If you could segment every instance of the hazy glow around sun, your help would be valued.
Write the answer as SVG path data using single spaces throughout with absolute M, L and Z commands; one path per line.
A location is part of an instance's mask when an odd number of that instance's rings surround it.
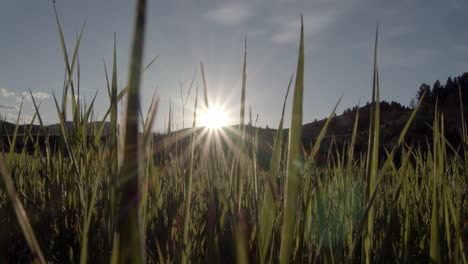
M 218 106 L 211 106 L 204 112 L 202 114 L 200 118 L 200 122 L 201 126 L 214 129 L 222 127 L 227 125 L 228 123 L 228 118 L 227 114 L 225 110 Z

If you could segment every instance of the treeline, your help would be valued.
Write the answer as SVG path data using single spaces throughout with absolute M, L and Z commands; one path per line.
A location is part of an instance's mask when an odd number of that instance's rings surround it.
M 432 87 L 427 83 L 423 83 L 419 88 L 416 95 L 416 98 L 412 100 L 411 106 L 414 106 L 417 100 L 421 98 L 424 93 L 425 95 L 423 103 L 423 107 L 426 109 L 434 108 L 435 104 L 443 108 L 452 108 L 457 105 L 460 106 L 460 91 L 461 93 L 461 98 L 464 103 L 466 103 L 468 99 L 468 71 L 460 76 L 453 78 L 449 77 L 443 86 L 439 80 L 435 81 Z

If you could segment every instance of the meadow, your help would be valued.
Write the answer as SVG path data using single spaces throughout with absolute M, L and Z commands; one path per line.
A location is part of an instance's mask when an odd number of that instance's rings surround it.
M 82 30 L 72 52 L 67 51 L 59 18 L 57 24 L 62 46 L 66 75 L 62 100 L 54 98 L 61 129 L 60 143 L 51 148 L 37 104 L 33 97 L 36 112 L 31 123 L 38 123 L 42 129 L 39 135 L 26 130 L 22 139 L 36 146 L 31 154 L 24 148 L 16 152 L 17 130 L 2 145 L 11 146 L 0 154 L 0 168 L 2 187 L 0 191 L 0 260 L 9 263 L 88 263 L 188 263 L 293 263 L 467 263 L 468 211 L 468 133 L 465 125 L 460 128 L 462 141 L 459 146 L 453 146 L 444 138 L 444 117 L 435 110 L 432 138 L 428 138 L 427 151 L 405 143 L 405 135 L 418 112 L 424 95 L 415 107 L 396 143 L 380 155 L 380 98 L 378 60 L 378 30 L 376 30 L 372 95 L 368 150 L 356 156 L 354 149 L 359 111 L 355 115 L 354 129 L 350 140 L 342 149 L 331 143 L 325 164 L 318 164 L 316 160 L 330 121 L 333 117 L 339 101 L 309 151 L 303 151 L 301 131 L 302 127 L 304 78 L 304 35 L 301 27 L 296 72 L 285 91 L 284 102 L 277 102 L 282 112 L 266 170 L 259 166 L 258 130 L 252 126 L 246 126 L 245 109 L 247 58 L 244 52 L 239 125 L 234 127 L 197 129 L 197 110 L 210 108 L 209 91 L 202 62 L 199 69 L 202 81 L 201 90 L 193 83 L 194 108 L 192 128 L 181 134 L 173 133 L 170 112 L 166 136 L 155 138 L 152 133 L 159 100 L 155 94 L 147 115 L 141 113 L 140 98 L 140 77 L 148 66 L 142 63 L 145 32 L 145 0 L 138 0 L 128 84 L 119 93 L 117 83 L 116 45 L 114 41 L 114 58 L 110 74 L 105 76 L 110 104 L 104 117 L 97 121 L 93 114 L 94 100 L 87 105 L 79 99 L 79 66 L 77 59 Z M 290 91 L 293 104 L 290 124 L 284 124 L 285 107 Z M 126 102 L 124 121 L 118 124 L 118 105 L 122 100 Z M 110 122 L 110 133 L 103 133 L 106 120 Z M 67 120 L 74 122 L 71 130 L 66 124 Z M 289 127 L 285 135 L 283 127 Z

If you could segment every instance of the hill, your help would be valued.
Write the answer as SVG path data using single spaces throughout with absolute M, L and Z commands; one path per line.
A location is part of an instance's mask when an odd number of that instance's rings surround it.
M 444 85 L 438 80 L 431 86 L 424 82 L 415 93 L 416 95 L 409 107 L 404 106 L 397 102 L 380 101 L 380 108 L 381 112 L 380 123 L 382 153 L 394 145 L 411 114 L 416 102 L 426 93 L 424 100 L 405 138 L 407 144 L 419 145 L 424 149 L 428 147 L 426 141 L 432 137 L 432 125 L 436 108 L 444 117 L 444 126 L 446 139 L 456 148 L 460 144 L 462 124 L 462 117 L 467 120 L 468 116 L 465 110 L 468 106 L 468 72 L 454 78 L 449 77 Z M 371 104 L 366 102 L 365 106 L 348 108 L 340 115 L 335 115 L 330 123 L 325 137 L 322 143 L 322 152 L 326 152 L 332 139 L 339 149 L 348 143 L 351 137 L 356 113 L 359 112 L 355 150 L 358 152 L 365 151 L 367 146 Z M 276 129 L 247 126 L 247 133 L 252 134 L 257 131 L 259 138 L 259 151 L 268 157 L 276 134 Z M 326 122 L 326 117 L 303 125 L 302 141 L 307 150 L 315 140 Z M 172 132 L 171 141 L 178 140 L 182 147 L 187 141 L 191 128 Z M 13 134 L 16 125 L 5 121 L 0 121 L 0 134 L 3 138 Z M 32 135 L 42 135 L 40 125 L 18 125 L 18 132 L 20 136 L 25 134 L 26 129 L 30 129 Z M 46 134 L 55 137 L 60 137 L 60 124 L 45 125 Z M 102 122 L 91 122 L 88 127 L 88 133 L 91 133 L 92 129 L 100 126 Z M 105 122 L 102 136 L 108 135 L 110 128 L 110 124 Z M 231 133 L 232 129 L 224 128 L 225 132 L 232 141 L 236 133 Z M 66 126 L 69 133 L 73 130 L 73 122 L 67 122 Z M 169 135 L 155 135 L 156 143 Z M 155 144 L 155 152 L 161 151 L 163 144 Z M 464 114 L 461 114 L 460 98 L 463 103 Z M 285 129 L 285 139 L 287 136 L 287 129 Z

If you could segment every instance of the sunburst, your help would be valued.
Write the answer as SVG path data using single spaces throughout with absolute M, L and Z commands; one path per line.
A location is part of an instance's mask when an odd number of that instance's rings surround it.
M 228 125 L 228 116 L 226 110 L 219 106 L 211 106 L 203 112 L 200 117 L 200 125 L 206 128 L 213 129 L 218 129 L 220 128 Z

